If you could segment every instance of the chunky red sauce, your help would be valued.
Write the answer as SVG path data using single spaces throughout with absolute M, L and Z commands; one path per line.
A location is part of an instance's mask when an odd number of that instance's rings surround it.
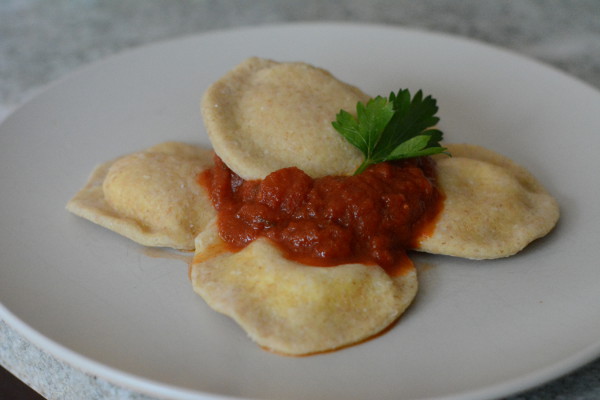
M 428 158 L 419 158 L 373 165 L 358 176 L 330 176 L 314 179 L 299 169 L 292 167 L 275 171 L 262 180 L 245 181 L 228 168 L 219 158 L 215 156 L 215 166 L 201 175 L 200 181 L 209 188 L 212 201 L 218 213 L 218 222 L 221 238 L 236 250 L 242 248 L 260 236 L 266 237 L 278 244 L 287 257 L 309 265 L 328 266 L 354 262 L 379 264 L 390 272 L 406 260 L 406 249 L 414 248 L 417 237 L 423 234 L 431 225 L 441 208 L 442 197 L 435 185 L 435 162 Z

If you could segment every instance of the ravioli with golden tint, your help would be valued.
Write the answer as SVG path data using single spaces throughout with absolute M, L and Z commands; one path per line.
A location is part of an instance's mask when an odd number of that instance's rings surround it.
M 559 208 L 557 202 L 544 188 L 531 173 L 521 166 L 501 155 L 479 146 L 459 144 L 446 146 L 453 157 L 437 156 L 437 172 L 439 185 L 446 196 L 443 210 L 440 214 L 433 233 L 420 241 L 418 249 L 425 252 L 455 256 L 473 259 L 488 259 L 510 256 L 520 251 L 532 241 L 546 235 L 556 224 L 559 217 Z
M 166 247 L 187 250 L 194 250 L 194 239 L 214 216 L 215 212 L 206 191 L 197 181 L 198 174 L 212 165 L 213 151 L 196 146 L 175 142 L 169 142 L 155 146 L 143 151 L 124 156 L 95 168 L 85 187 L 68 202 L 67 207 L 69 211 L 144 245 Z
M 68 210 L 144 245 L 196 250 L 189 271 L 194 290 L 211 308 L 234 319 L 258 345 L 274 352 L 289 355 L 306 355 L 339 349 L 363 341 L 380 333 L 396 321 L 411 304 L 418 290 L 417 272 L 412 263 L 389 274 L 381 266 L 351 263 L 329 267 L 308 266 L 287 258 L 273 241 L 257 235 L 241 249 L 234 251 L 219 235 L 216 212 L 208 193 L 198 179 L 200 173 L 213 165 L 214 152 L 238 177 L 225 176 L 227 185 L 215 184 L 216 193 L 239 190 L 248 194 L 251 201 L 243 214 L 223 206 L 232 217 L 256 219 L 259 226 L 277 220 L 269 210 L 251 203 L 255 191 L 242 183 L 240 177 L 246 180 L 262 179 L 273 172 L 286 167 L 297 167 L 313 178 L 352 175 L 363 160 L 362 153 L 334 129 L 332 123 L 340 110 L 355 110 L 357 102 L 367 102 L 369 97 L 355 87 L 340 81 L 324 70 L 302 63 L 282 63 L 250 57 L 208 88 L 202 100 L 202 114 L 214 151 L 176 142 L 166 143 L 116 159 L 97 168 L 86 185 L 67 205 Z M 446 197 L 434 229 L 418 239 L 417 251 L 476 259 L 505 257 L 517 253 L 534 240 L 547 234 L 560 218 L 557 202 L 527 170 L 505 157 L 481 147 L 469 145 L 446 145 L 452 157 L 436 156 L 437 183 Z M 407 194 L 401 188 L 385 199 L 393 211 L 423 208 L 427 202 L 418 201 L 413 208 L 397 200 Z M 380 186 L 371 184 L 358 192 L 365 211 L 383 208 L 377 201 L 365 200 L 361 194 Z M 392 231 L 386 230 L 370 243 L 375 251 L 384 250 Z M 307 228 L 298 235 L 300 241 L 323 238 Z M 263 197 L 277 205 L 279 191 L 270 188 Z M 345 205 L 352 204 L 337 187 L 333 192 Z M 432 193 L 432 175 L 426 175 L 424 187 Z M 314 204 L 332 214 L 340 207 Z M 419 186 L 406 179 L 394 178 L 409 188 Z M 259 229 L 241 230 L 246 240 Z M 315 213 L 295 214 L 293 218 L 313 218 Z M 287 189 L 296 178 L 279 181 Z M 411 244 L 415 234 L 413 230 L 406 233 Z M 371 224 L 381 230 L 383 223 Z
M 291 355 L 305 355 L 341 348 L 367 339 L 379 333 L 399 318 L 411 303 L 416 294 L 418 285 L 416 270 L 412 265 L 405 268 L 399 276 L 390 277 L 381 267 L 358 264 L 349 264 L 332 267 L 310 267 L 284 258 L 276 246 L 264 238 L 257 239 L 243 249 L 234 253 L 225 251 L 214 224 L 198 236 L 196 243 L 196 253 L 190 272 L 194 289 L 213 309 L 234 319 L 258 345 L 276 353 Z
M 258 58 L 249 58 L 210 86 L 204 95 L 201 109 L 208 134 L 215 151 L 231 169 L 244 179 L 261 179 L 273 171 L 294 165 L 313 177 L 332 175 L 351 175 L 362 162 L 362 154 L 334 130 L 331 124 L 340 109 L 355 110 L 358 101 L 366 101 L 369 97 L 355 87 L 339 81 L 326 71 L 303 63 L 280 63 Z

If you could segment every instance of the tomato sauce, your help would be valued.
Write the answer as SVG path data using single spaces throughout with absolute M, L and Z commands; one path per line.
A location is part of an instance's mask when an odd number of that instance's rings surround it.
M 330 176 L 314 179 L 296 167 L 285 168 L 272 173 L 262 180 L 244 180 L 228 168 L 219 157 L 215 156 L 215 166 L 201 174 L 199 181 L 209 189 L 212 202 L 218 213 L 218 225 L 221 238 L 233 249 L 240 249 L 259 237 L 267 237 L 277 244 L 288 258 L 310 265 L 329 266 L 355 262 L 380 265 L 389 272 L 407 260 L 406 250 L 415 247 L 417 238 L 430 228 L 442 206 L 442 195 L 435 185 L 435 162 L 427 157 L 375 164 L 357 176 Z

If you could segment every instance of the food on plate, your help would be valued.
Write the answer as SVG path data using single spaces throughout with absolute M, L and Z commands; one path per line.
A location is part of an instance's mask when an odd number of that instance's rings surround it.
M 444 208 L 431 235 L 423 237 L 417 246 L 417 250 L 437 254 L 441 254 L 473 259 L 487 259 L 504 257 L 516 254 L 535 239 L 545 236 L 557 223 L 559 216 L 558 203 L 526 169 L 507 158 L 483 147 L 465 144 L 446 145 L 452 156 L 437 159 L 437 180 L 441 190 L 445 195 Z
M 357 101 L 366 101 L 369 97 L 358 89 L 336 79 L 327 71 L 302 63 L 283 63 L 257 58 L 250 58 L 239 65 L 208 88 L 203 97 L 201 108 L 205 126 L 215 151 L 231 169 L 244 179 L 261 179 L 270 173 L 285 167 L 296 166 L 312 177 L 331 175 L 346 175 L 352 173 L 362 161 L 361 153 L 347 142 L 331 126 L 332 117 L 341 109 L 350 109 L 356 106 Z
M 263 180 L 243 180 L 216 157 L 214 167 L 202 173 L 200 179 L 209 192 L 218 217 L 218 231 L 221 238 L 235 251 L 262 237 L 269 239 L 289 258 L 304 264 L 328 266 L 350 263 L 377 264 L 392 274 L 406 257 L 406 249 L 413 247 L 415 234 L 428 230 L 442 206 L 442 196 L 435 186 L 435 164 L 429 159 L 414 159 L 375 165 L 358 175 L 312 178 L 296 167 L 285 168 L 271 173 Z
M 200 172 L 212 165 L 213 151 L 196 146 L 175 142 L 168 142 L 151 147 L 145 150 L 127 155 L 101 165 L 94 170 L 85 186 L 67 203 L 67 209 L 71 212 L 131 239 L 143 245 L 166 247 L 184 250 L 194 250 L 194 238 L 215 215 L 208 196 L 204 188 L 197 184 L 197 177 Z
M 407 264 L 400 273 L 390 277 L 380 266 L 357 263 L 345 264 L 334 267 L 308 267 L 283 256 L 281 250 L 265 238 L 257 239 L 241 250 L 234 252 L 227 250 L 219 236 L 214 223 L 197 237 L 196 256 L 191 269 L 191 278 L 194 290 L 215 310 L 232 317 L 256 343 L 268 350 L 287 355 L 303 355 L 337 349 L 369 338 L 385 329 L 397 319 L 411 303 L 418 289 L 416 270 L 412 264 Z
M 416 249 L 427 252 L 476 259 L 488 259 L 510 256 L 520 251 L 532 241 L 547 234 L 555 225 L 560 215 L 557 202 L 528 171 L 507 158 L 482 147 L 473 145 L 457 145 L 441 146 L 442 132 L 432 127 L 440 121 L 435 115 L 437 111 L 436 101 L 429 96 L 424 98 L 420 90 L 412 99 L 408 90 L 401 90 L 396 94 L 392 93 L 388 99 L 379 96 L 364 104 L 358 103 L 356 117 L 343 110 L 338 115 L 333 125 L 346 139 L 362 151 L 365 157 L 363 162 L 354 174 L 363 173 L 370 165 L 398 159 L 437 155 L 435 182 L 446 198 L 434 231 L 415 236 Z M 454 157 L 440 156 L 440 153 L 452 154 Z
M 285 63 L 251 57 L 209 87 L 202 99 L 202 114 L 214 151 L 171 141 L 99 166 L 83 189 L 68 203 L 68 210 L 145 245 L 195 250 L 189 272 L 194 290 L 215 310 L 233 318 L 259 346 L 280 354 L 303 355 L 339 349 L 365 340 L 385 330 L 405 312 L 417 294 L 418 276 L 409 254 L 412 250 L 473 259 L 508 257 L 522 250 L 527 244 L 551 231 L 560 216 L 557 202 L 525 168 L 490 150 L 470 144 L 443 145 L 436 100 L 418 91 L 413 97 L 407 89 L 372 99 L 355 87 L 342 82 L 324 70 L 299 62 Z

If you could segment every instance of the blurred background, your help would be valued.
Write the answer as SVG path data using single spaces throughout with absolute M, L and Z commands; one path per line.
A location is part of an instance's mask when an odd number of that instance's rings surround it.
M 280 24 L 302 21 L 337 21 L 385 24 L 452 34 L 508 49 L 551 65 L 600 89 L 600 0 L 526 0 L 514 1 L 476 0 L 383 0 L 291 1 L 257 0 L 253 1 L 173 0 L 0 0 L 0 121 L 13 110 L 44 89 L 47 85 L 88 64 L 116 53 L 151 43 L 209 31 L 270 24 Z M 142 399 L 146 397 L 87 376 L 54 359 L 30 344 L 4 322 L 0 320 L 0 363 L 49 399 Z M 512 396 L 510 400 L 561 399 L 591 400 L 600 398 L 600 359 L 563 378 L 518 396 Z M 0 376 L 0 398 L 32 398 L 33 394 L 3 370 Z
M 2 113 L 25 100 L 46 84 L 81 66 L 114 53 L 149 43 L 212 30 L 254 25 L 275 24 L 298 21 L 342 21 L 389 24 L 456 34 L 514 50 L 553 65 L 600 88 L 600 3 L 596 0 L 523 0 L 510 2 L 489 0 L 441 0 L 429 1 L 383 0 L 328 0 L 279 1 L 273 0 L 243 1 L 189 0 L 1 0 L 0 7 L 0 105 Z

